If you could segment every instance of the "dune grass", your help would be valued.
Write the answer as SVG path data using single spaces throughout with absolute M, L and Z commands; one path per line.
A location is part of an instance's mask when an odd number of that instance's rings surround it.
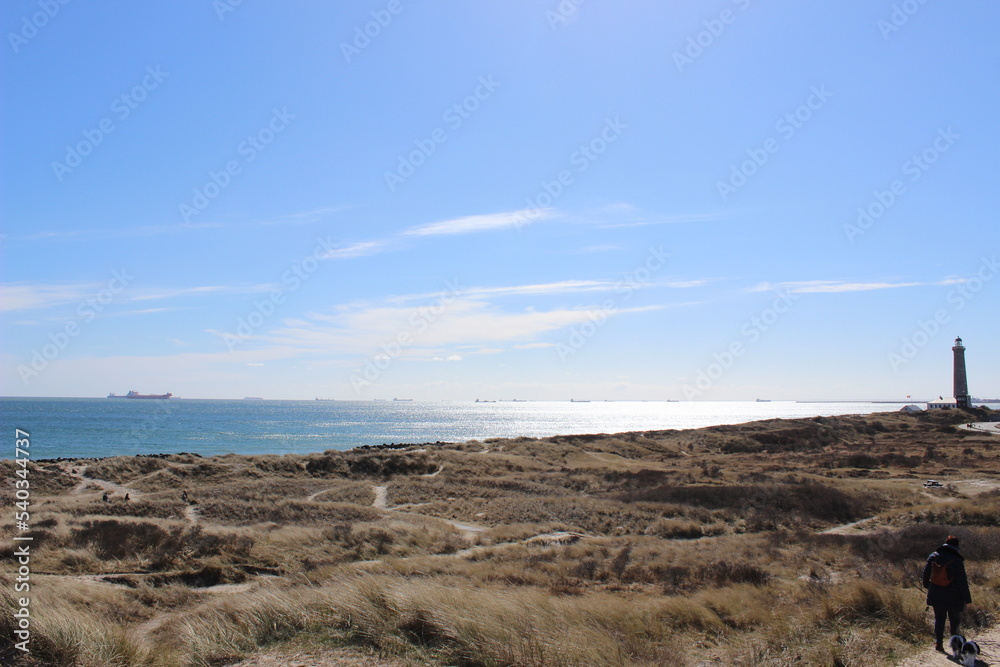
M 943 416 L 875 415 L 762 422 L 689 431 L 510 439 L 402 449 L 255 457 L 172 455 L 39 464 L 34 518 L 33 651 L 31 665 L 176 667 L 224 665 L 290 639 L 322 646 L 358 643 L 415 663 L 479 667 L 591 665 L 695 665 L 699 660 L 748 665 L 859 665 L 897 658 L 928 639 L 929 624 L 918 577 L 927 553 L 949 532 L 963 537 L 975 602 L 967 621 L 970 632 L 993 623 L 1000 609 L 1000 491 L 990 490 L 1000 451 L 987 437 L 958 435 Z M 87 479 L 117 483 L 140 492 L 138 500 L 102 502 L 100 484 L 83 485 L 68 470 L 84 468 Z M 0 579 L 0 628 L 9 636 L 13 605 L 11 581 Z M 824 535 L 822 529 L 870 517 L 862 527 Z M 927 476 L 954 483 L 932 493 L 919 487 Z M 375 485 L 388 488 L 388 509 L 373 507 Z M 14 544 L 0 541 L 0 560 L 12 561 Z M 0 646 L 4 665 L 24 658 Z

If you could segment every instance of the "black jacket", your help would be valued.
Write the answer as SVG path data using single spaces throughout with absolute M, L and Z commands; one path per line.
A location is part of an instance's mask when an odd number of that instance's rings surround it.
M 959 607 L 972 602 L 964 564 L 964 559 L 956 547 L 945 544 L 929 556 L 923 572 L 923 583 L 927 591 L 927 604 L 932 606 L 951 607 Z M 946 566 L 951 582 L 948 586 L 939 586 L 930 582 L 933 561 Z

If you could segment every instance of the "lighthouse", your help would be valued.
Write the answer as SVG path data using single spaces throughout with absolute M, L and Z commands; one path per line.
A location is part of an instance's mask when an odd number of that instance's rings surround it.
M 954 356 L 954 395 L 958 408 L 966 408 L 971 407 L 971 402 L 968 389 L 965 359 L 965 348 L 961 338 L 957 336 L 954 347 L 952 348 Z

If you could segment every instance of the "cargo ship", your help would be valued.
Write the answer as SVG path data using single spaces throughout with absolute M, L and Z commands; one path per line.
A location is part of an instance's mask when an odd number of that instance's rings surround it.
M 168 393 L 160 395 L 153 395 L 141 394 L 133 390 L 124 395 L 117 395 L 113 393 L 108 394 L 108 398 L 144 399 L 168 399 L 172 397 L 172 393 Z

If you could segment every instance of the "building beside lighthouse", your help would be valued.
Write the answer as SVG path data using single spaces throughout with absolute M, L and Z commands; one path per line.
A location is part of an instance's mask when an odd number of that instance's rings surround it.
M 968 389 L 967 375 L 965 357 L 965 348 L 961 338 L 957 337 L 952 348 L 953 354 L 953 398 L 940 397 L 936 400 L 927 403 L 927 409 L 972 408 L 972 401 Z

